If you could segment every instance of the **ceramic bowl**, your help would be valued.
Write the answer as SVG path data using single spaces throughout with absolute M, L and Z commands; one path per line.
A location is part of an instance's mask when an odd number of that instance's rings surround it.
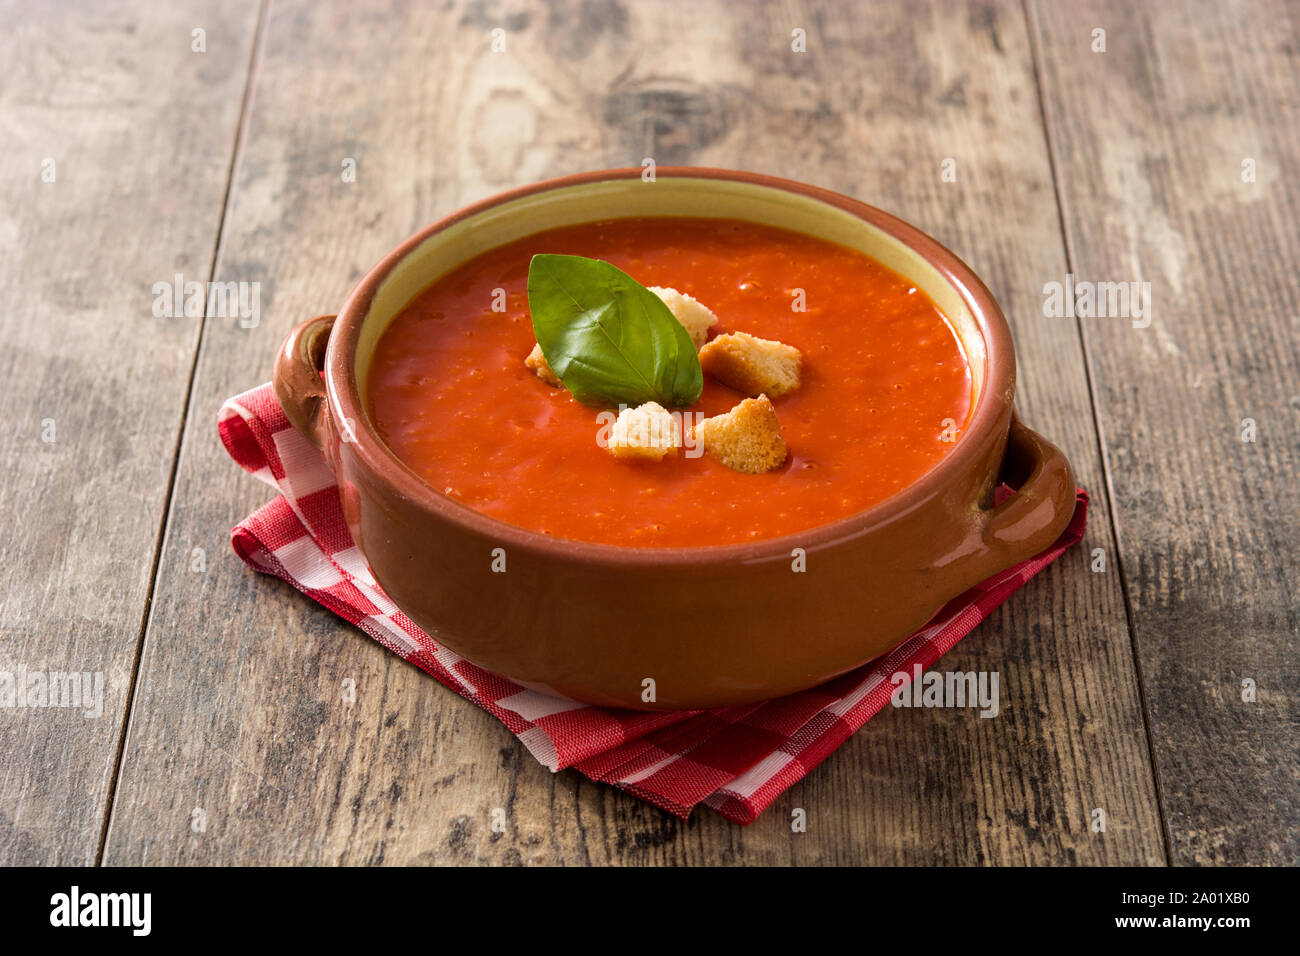
M 752 702 L 809 688 L 884 654 L 975 583 L 1048 547 L 1074 513 L 1075 483 L 1063 453 L 1019 422 L 1012 411 L 1017 364 L 1006 318 L 984 285 L 957 256 L 915 228 L 873 207 L 819 188 L 751 173 L 697 168 L 659 168 L 654 182 L 644 182 L 640 168 L 573 175 L 507 192 L 457 211 L 399 245 L 363 278 L 337 315 L 314 318 L 293 329 L 277 357 L 273 383 L 289 418 L 324 454 L 338 481 L 343 509 L 353 537 L 385 591 L 409 617 L 449 650 L 526 686 L 593 704 L 643 709 L 699 708 Z M 974 397 L 970 421 L 946 458 L 916 482 L 867 511 L 799 534 L 735 545 L 669 549 L 630 548 L 565 540 L 516 527 L 475 511 L 426 484 L 379 439 L 368 417 L 364 400 L 371 357 L 385 327 L 416 295 L 440 276 L 486 250 L 546 229 L 625 216 L 729 217 L 795 230 L 860 250 L 911 280 L 943 309 L 960 337 L 972 371 Z M 1003 479 L 1018 490 L 994 507 L 992 492 Z M 493 572 L 493 554 L 501 547 L 507 556 L 507 573 Z M 793 571 L 795 548 L 803 549 L 806 571 Z

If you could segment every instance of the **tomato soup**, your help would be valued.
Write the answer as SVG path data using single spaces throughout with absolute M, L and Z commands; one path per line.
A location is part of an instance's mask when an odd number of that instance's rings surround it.
M 487 515 L 540 533 L 589 542 L 652 548 L 734 544 L 797 533 L 852 515 L 885 500 L 932 469 L 952 448 L 971 411 L 971 375 L 958 338 L 939 308 L 922 290 L 862 253 L 802 234 L 734 220 L 641 218 L 612 220 L 543 232 L 487 252 L 437 280 L 396 316 L 379 341 L 369 373 L 367 405 L 376 430 L 396 455 L 432 487 Z M 608 260 L 644 285 L 676 288 L 711 308 L 720 321 L 711 334 L 743 332 L 795 346 L 803 355 L 801 387 L 773 401 L 789 453 L 781 468 L 755 476 L 730 470 L 709 454 L 694 458 L 681 449 L 661 461 L 617 459 L 598 443 L 600 409 L 577 403 L 566 389 L 549 387 L 523 363 L 535 343 L 525 285 L 531 256 L 542 252 Z M 703 394 L 689 412 L 724 414 L 745 397 L 705 375 Z

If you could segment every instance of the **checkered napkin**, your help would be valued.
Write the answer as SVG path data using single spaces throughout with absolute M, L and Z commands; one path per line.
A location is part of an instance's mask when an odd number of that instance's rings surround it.
M 887 704 L 894 689 L 890 675 L 927 669 L 1017 589 L 1083 537 L 1088 495 L 1079 488 L 1075 515 L 1061 538 L 1045 552 L 989 579 L 952 601 L 930 622 L 887 655 L 819 687 L 767 702 L 701 711 L 641 712 L 595 707 L 525 689 L 454 654 L 424 633 L 385 596 L 351 539 L 343 517 L 334 478 L 318 451 L 289 424 L 269 383 L 226 401 L 219 414 L 219 431 L 225 447 L 239 465 L 280 493 L 232 529 L 232 545 L 241 558 L 256 570 L 279 577 L 500 720 L 541 763 L 553 771 L 573 767 L 595 781 L 613 784 L 683 819 L 701 802 L 741 825 L 749 823 Z

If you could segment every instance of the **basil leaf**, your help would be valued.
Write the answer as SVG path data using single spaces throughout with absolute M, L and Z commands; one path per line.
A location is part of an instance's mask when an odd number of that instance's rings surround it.
M 699 399 L 703 382 L 700 361 L 689 335 L 660 298 L 610 263 L 578 256 L 539 254 L 531 258 L 527 288 L 535 337 L 550 368 L 579 402 L 591 405 L 639 405 L 652 400 L 668 408 L 689 406 Z

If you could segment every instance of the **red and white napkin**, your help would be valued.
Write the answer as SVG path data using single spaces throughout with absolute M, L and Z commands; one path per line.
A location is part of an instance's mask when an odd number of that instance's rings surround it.
M 232 529 L 232 545 L 241 558 L 260 572 L 276 575 L 501 721 L 543 765 L 553 771 L 573 767 L 593 780 L 615 785 L 683 819 L 701 802 L 737 823 L 748 824 L 887 704 L 895 687 L 890 676 L 928 668 L 1021 586 L 1083 537 L 1089 495 L 1079 488 L 1075 515 L 1064 534 L 1045 552 L 987 580 L 950 602 L 930 623 L 885 656 L 817 688 L 761 703 L 708 710 L 647 713 L 590 706 L 523 688 L 464 659 L 432 640 L 396 607 L 377 584 L 348 533 L 333 477 L 319 453 L 288 422 L 269 383 L 226 401 L 219 414 L 219 432 L 226 449 L 239 465 L 280 493 Z

